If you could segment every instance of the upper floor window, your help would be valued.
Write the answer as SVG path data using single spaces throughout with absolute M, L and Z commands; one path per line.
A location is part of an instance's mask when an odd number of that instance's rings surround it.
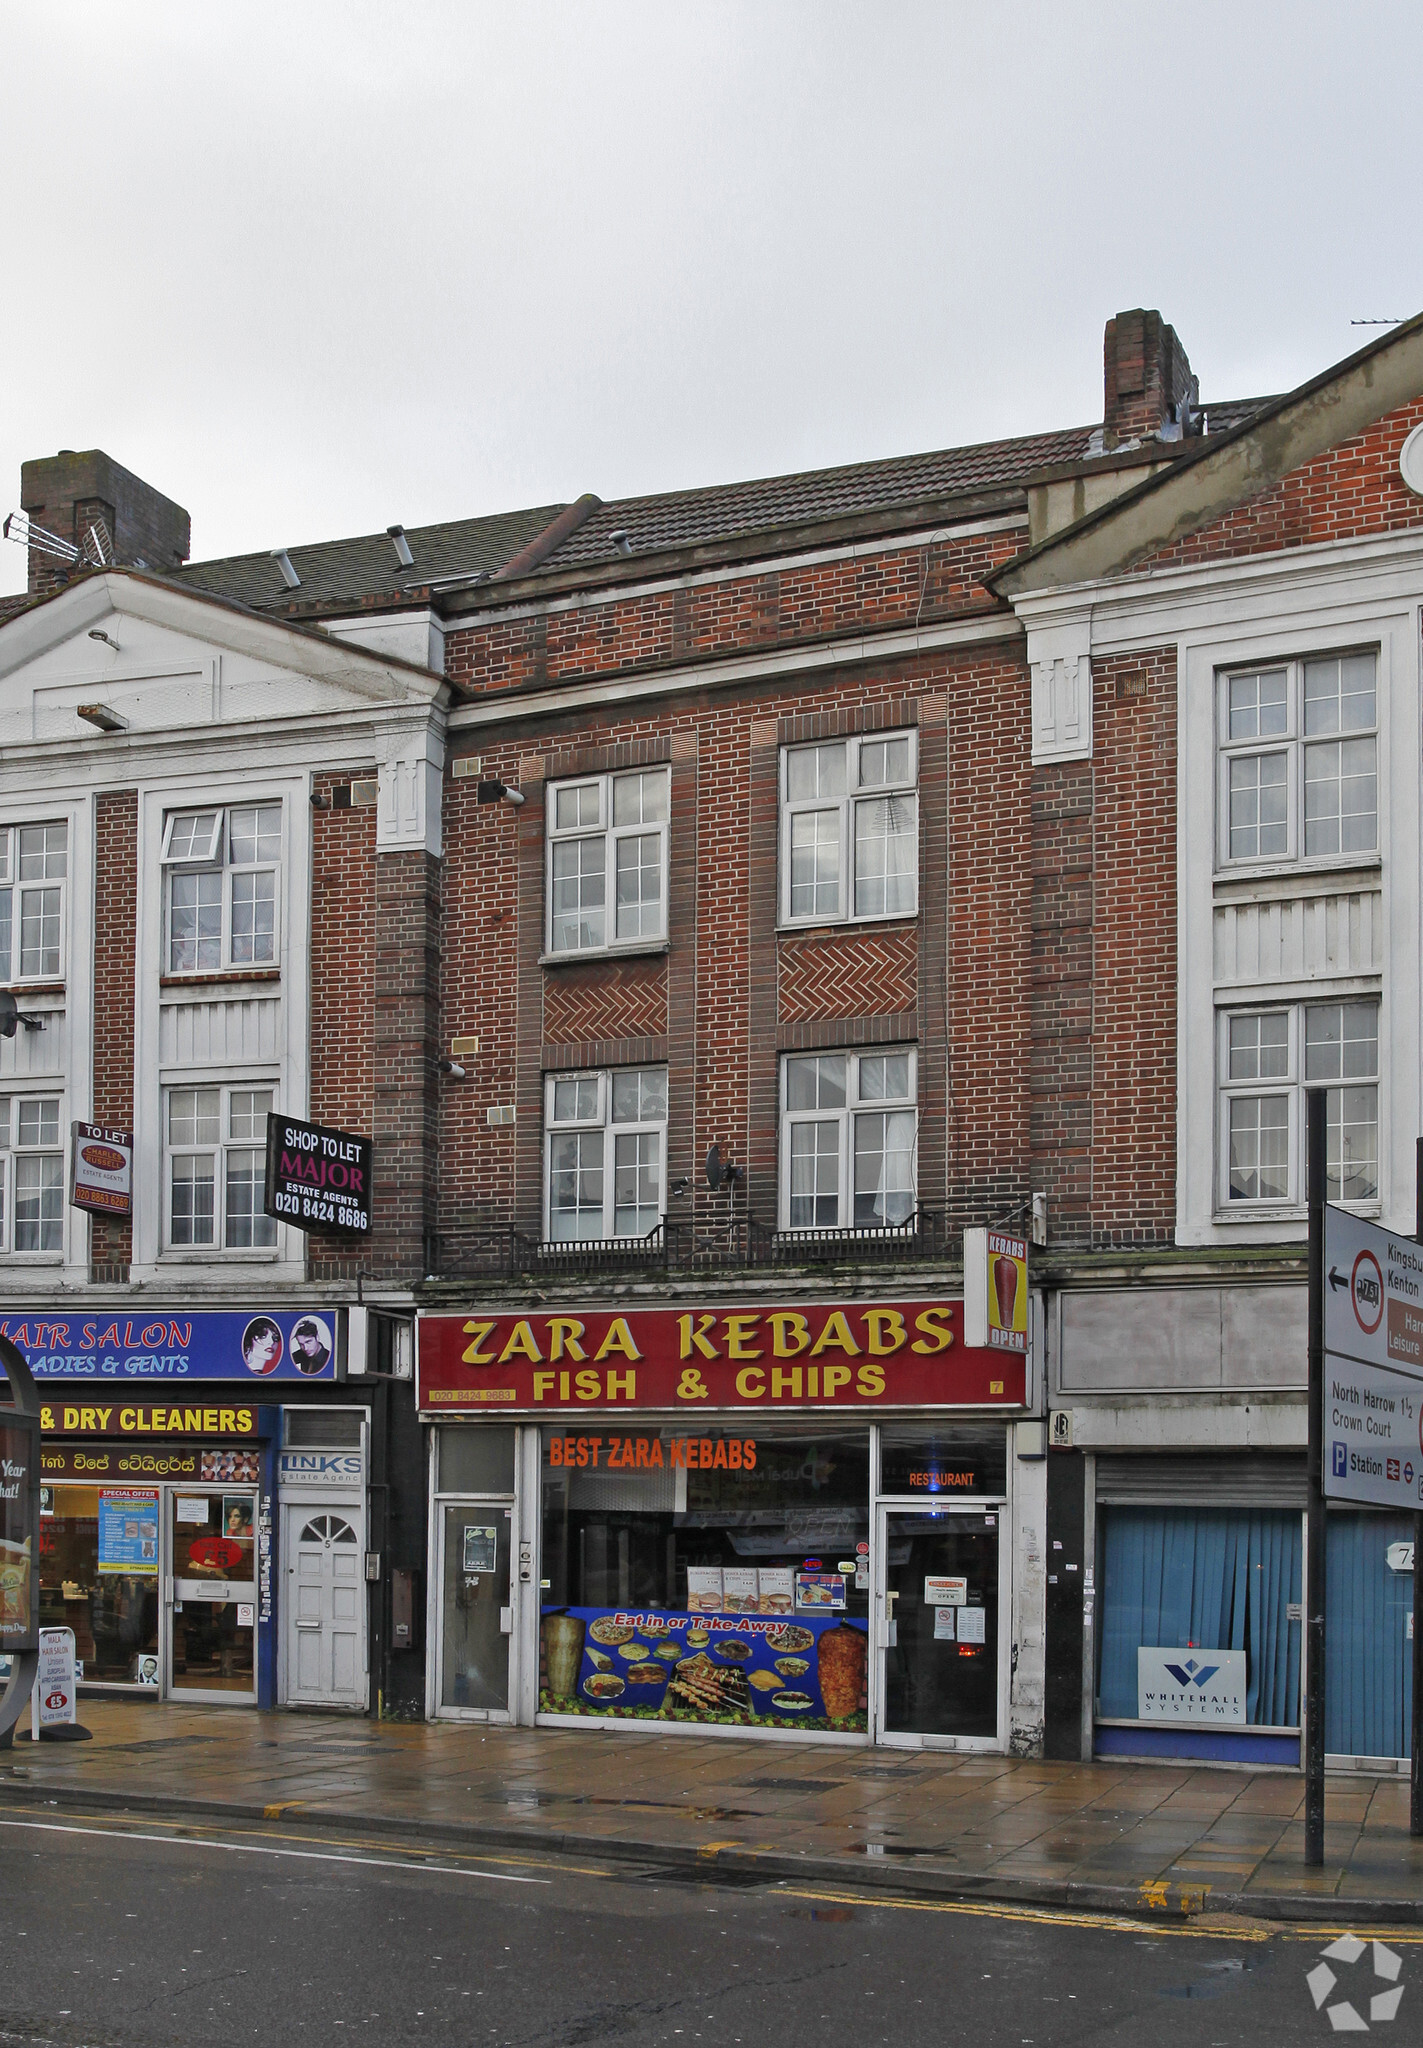
M 274 1089 L 222 1084 L 172 1087 L 165 1091 L 164 1110 L 168 1245 L 175 1248 L 267 1249 L 276 1245 L 276 1221 L 264 1213 L 266 1120 L 274 1104 Z
M 280 868 L 282 811 L 279 803 L 170 813 L 166 821 L 162 857 L 165 873 L 166 973 L 179 974 L 274 965 L 278 958 L 278 877 Z
M 0 829 L 0 980 L 50 980 L 62 977 L 64 917 L 67 874 L 67 823 L 53 822 Z
M 58 1096 L 19 1096 L 11 1098 L 0 1097 L 0 1251 L 18 1254 L 57 1253 L 63 1250 L 65 1165 Z
M 1373 1001 L 1295 1004 L 1221 1015 L 1220 1019 L 1222 1206 L 1245 1213 L 1250 1206 L 1299 1206 L 1304 1201 L 1304 1089 L 1327 1087 L 1326 1193 L 1333 1202 L 1366 1204 L 1379 1196 L 1378 1095 L 1378 1004 Z
M 1378 844 L 1377 719 L 1377 655 L 1369 652 L 1310 659 L 1219 677 L 1221 856 L 1231 863 L 1321 859 L 1373 852 Z
M 909 1052 L 833 1053 L 785 1058 L 782 1069 L 781 1204 L 783 1229 L 871 1229 L 906 1225 L 916 1212 L 916 1054 Z
M 590 951 L 666 938 L 670 771 L 664 767 L 597 776 L 551 785 L 547 795 L 548 879 L 548 948 L 551 953 Z
M 585 1241 L 645 1237 L 661 1221 L 665 1208 L 665 1146 L 667 1115 L 667 1077 L 665 1067 L 548 1076 L 546 1080 L 546 1236 L 553 1241 Z
M 910 732 L 866 735 L 781 750 L 781 918 L 788 924 L 914 915 L 918 905 L 917 735 Z

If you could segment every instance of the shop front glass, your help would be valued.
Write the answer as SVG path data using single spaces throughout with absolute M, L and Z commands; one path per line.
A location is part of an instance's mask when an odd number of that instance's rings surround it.
M 869 1429 L 829 1427 L 790 1435 L 752 1435 L 720 1428 L 698 1438 L 652 1427 L 635 1434 L 579 1432 L 547 1426 L 541 1436 L 543 1571 L 538 1708 L 546 1714 L 842 1733 L 865 1733 L 869 1636 Z
M 58 1484 L 45 1487 L 41 1539 L 41 1626 L 69 1628 L 74 1633 L 76 1658 L 85 1683 L 158 1686 L 160 1494 L 156 1488 L 122 1488 Z
M 1098 1753 L 1201 1754 L 1297 1763 L 1300 1718 L 1302 1519 L 1297 1511 L 1256 1508 L 1143 1507 L 1109 1506 L 1099 1510 L 1100 1601 L 1097 1701 Z
M 248 1696 L 255 1694 L 254 1653 L 256 1598 L 255 1492 L 231 1487 L 212 1491 L 174 1487 L 169 1496 L 169 1538 L 173 1569 L 173 1589 L 170 1682 L 172 1691 Z

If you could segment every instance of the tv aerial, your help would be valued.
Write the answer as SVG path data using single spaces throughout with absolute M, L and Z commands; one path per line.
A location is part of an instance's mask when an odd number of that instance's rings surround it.
M 78 546 L 32 521 L 27 513 L 22 510 L 8 514 L 3 523 L 3 537 L 36 553 L 67 565 L 100 568 L 115 566 L 117 561 L 112 539 L 103 520 L 99 519 L 90 524 Z
M 723 1159 L 719 1142 L 713 1142 L 706 1155 L 705 1172 L 707 1183 L 714 1191 L 725 1185 L 733 1196 L 736 1183 L 744 1179 L 744 1168 Z

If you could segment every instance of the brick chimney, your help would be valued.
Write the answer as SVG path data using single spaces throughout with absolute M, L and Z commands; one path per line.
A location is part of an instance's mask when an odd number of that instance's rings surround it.
M 53 457 L 24 462 L 21 472 L 21 506 L 35 524 L 80 548 L 91 526 L 101 522 L 116 561 L 165 573 L 180 568 L 190 551 L 190 521 L 188 512 L 97 449 L 85 452 L 62 450 Z M 31 595 L 44 595 L 64 584 L 68 573 L 65 563 L 30 548 L 27 586 Z
M 1193 431 L 1192 417 L 1198 405 L 1200 387 L 1174 329 L 1154 310 L 1135 309 L 1121 312 L 1107 322 L 1104 340 L 1104 447 L 1109 453 L 1125 444 L 1150 440 L 1174 441 Z

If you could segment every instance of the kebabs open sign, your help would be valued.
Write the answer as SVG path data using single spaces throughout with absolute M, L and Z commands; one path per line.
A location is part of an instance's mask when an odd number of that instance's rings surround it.
M 1025 1359 L 964 1344 L 961 1301 L 924 1298 L 897 1302 L 808 1302 L 792 1307 L 595 1310 L 561 1313 L 421 1316 L 418 1321 L 419 1407 L 428 1414 L 547 1412 L 601 1407 L 676 1411 L 691 1417 L 717 1409 L 1022 1407 L 1028 1394 Z
M 268 1113 L 265 1213 L 304 1230 L 333 1229 L 359 1233 L 369 1232 L 372 1149 L 371 1140 L 336 1129 Z

